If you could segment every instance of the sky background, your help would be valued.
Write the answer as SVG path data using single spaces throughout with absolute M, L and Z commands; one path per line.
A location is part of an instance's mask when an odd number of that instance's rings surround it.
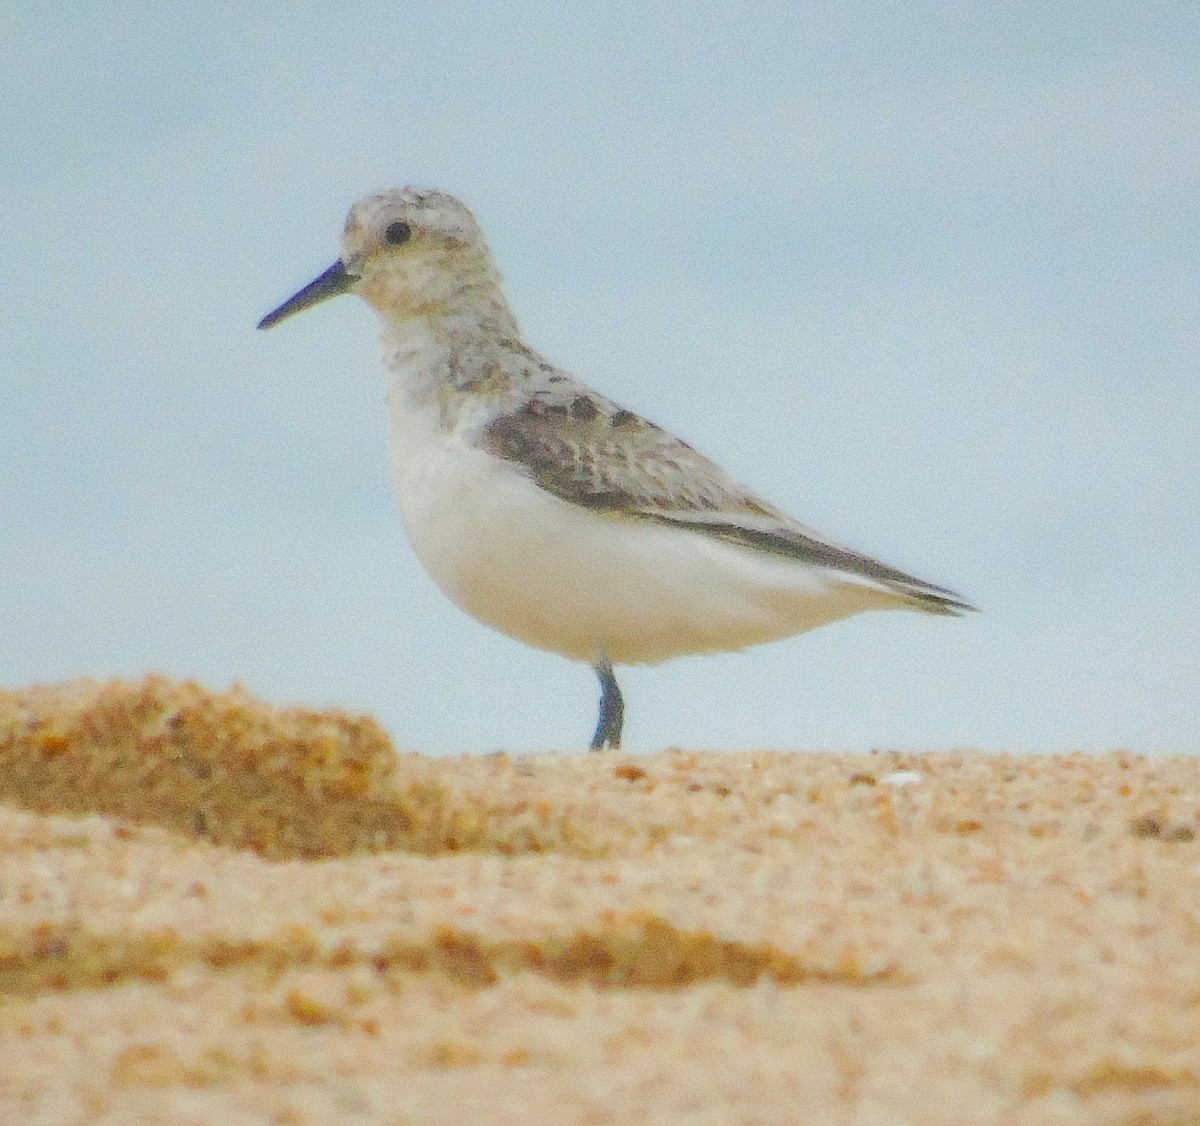
M 221 689 L 234 681 L 272 701 L 371 711 L 404 748 L 434 751 L 583 747 L 594 726 L 597 690 L 591 671 L 495 635 L 451 606 L 419 568 L 405 541 L 391 496 L 376 319 L 365 303 L 344 298 L 262 334 L 255 321 L 334 260 L 346 208 L 365 193 L 410 183 L 460 194 L 484 225 L 529 342 L 612 397 L 675 431 L 781 507 L 832 537 L 963 593 L 984 611 L 966 620 L 874 613 L 752 651 L 624 670 L 628 746 L 828 748 L 1200 751 L 1200 52 L 1200 5 L 1181 3 L 646 3 L 44 4 L 9 0 L 0 16 L 0 686 L 161 671 Z

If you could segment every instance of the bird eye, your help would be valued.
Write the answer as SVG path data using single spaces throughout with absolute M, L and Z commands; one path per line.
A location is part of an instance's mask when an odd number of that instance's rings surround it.
M 397 246 L 407 242 L 411 236 L 411 227 L 407 222 L 399 220 L 390 223 L 384 230 L 384 241 L 390 245 Z

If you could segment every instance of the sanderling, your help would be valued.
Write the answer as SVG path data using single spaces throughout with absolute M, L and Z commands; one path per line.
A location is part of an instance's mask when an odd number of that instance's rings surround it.
M 826 539 L 753 494 L 682 440 L 604 397 L 524 343 L 480 227 L 464 204 L 443 192 L 407 189 L 370 196 L 351 207 L 339 260 L 261 321 L 262 330 L 331 296 L 356 292 L 380 316 L 388 385 L 391 463 L 403 522 L 418 559 L 449 598 L 478 620 L 524 643 L 593 665 L 601 685 L 600 713 L 590 748 L 619 747 L 624 707 L 612 665 L 654 663 L 682 655 L 738 649 L 800 633 L 867 609 L 908 608 L 939 615 L 972 610 L 958 595 Z

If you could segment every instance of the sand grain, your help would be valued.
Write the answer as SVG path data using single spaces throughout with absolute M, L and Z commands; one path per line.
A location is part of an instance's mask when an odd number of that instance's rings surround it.
M 439 760 L 397 752 L 370 718 L 269 708 L 238 689 L 223 694 L 155 678 L 0 692 L 0 1122 L 325 1122 L 1200 1123 L 1200 759 L 1103 756 L 709 754 L 481 756 Z

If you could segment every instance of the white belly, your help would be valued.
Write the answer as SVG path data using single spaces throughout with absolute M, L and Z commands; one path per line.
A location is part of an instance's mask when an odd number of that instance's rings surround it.
M 401 514 L 415 552 L 433 579 L 456 604 L 480 621 L 526 644 L 590 663 L 602 652 L 614 663 L 652 663 L 680 655 L 737 649 L 799 633 L 863 610 L 900 604 L 889 592 L 828 570 L 722 542 L 704 534 L 595 513 L 554 497 L 523 476 L 516 467 L 467 445 L 461 437 L 441 430 L 432 411 L 393 401 L 391 455 Z

